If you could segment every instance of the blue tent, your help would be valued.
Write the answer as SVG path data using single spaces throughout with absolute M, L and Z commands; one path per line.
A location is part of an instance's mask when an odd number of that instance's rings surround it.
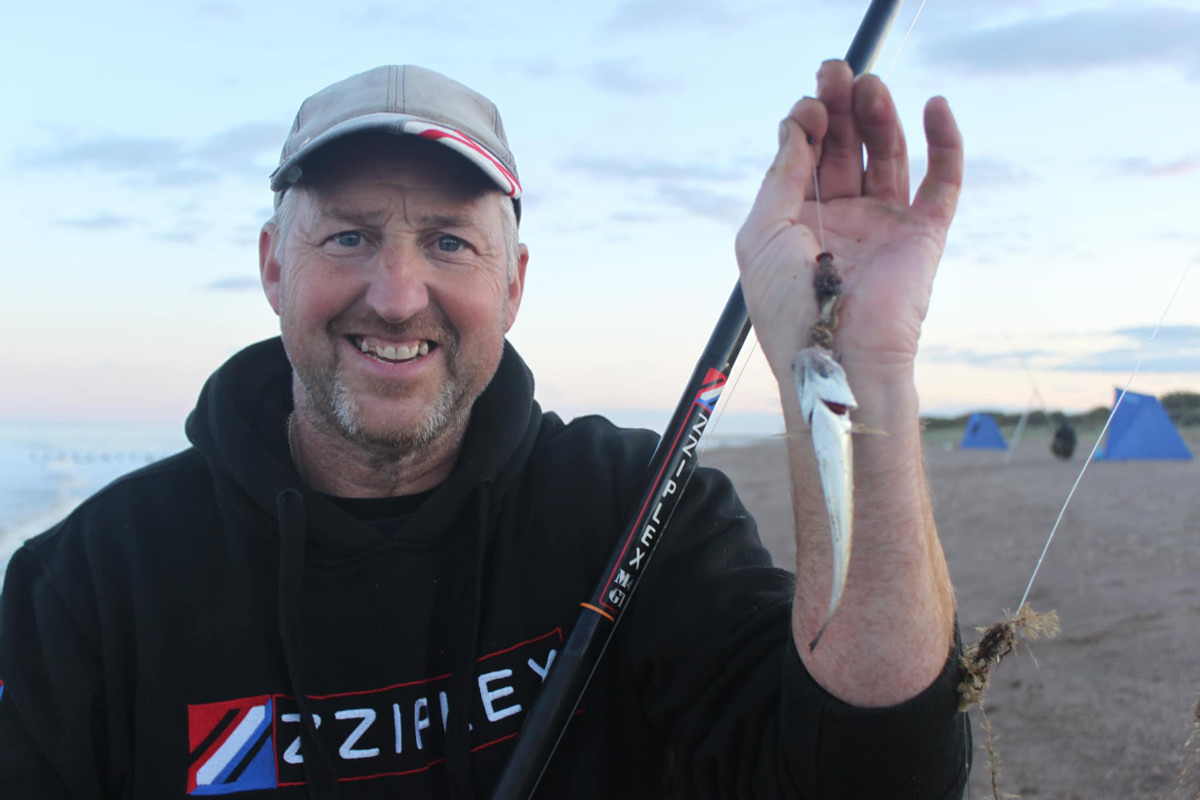
M 1120 401 L 1107 431 L 1104 460 L 1190 460 L 1193 456 L 1160 402 L 1155 396 L 1126 392 L 1123 401 L 1118 388 L 1113 405 Z
M 992 449 L 1007 450 L 1007 445 L 993 417 L 987 414 L 975 413 L 969 417 L 960 445 L 960 449 Z

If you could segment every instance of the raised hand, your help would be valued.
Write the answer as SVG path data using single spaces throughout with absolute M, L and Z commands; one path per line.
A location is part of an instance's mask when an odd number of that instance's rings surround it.
M 799 100 L 780 125 L 780 148 L 736 241 L 743 288 L 759 341 L 781 387 L 792 385 L 791 363 L 817 316 L 812 277 L 819 251 L 817 190 L 824 241 L 843 280 L 843 299 L 834 344 L 853 386 L 858 372 L 868 381 L 880 370 L 911 370 L 936 270 L 956 205 L 963 174 L 962 140 L 946 100 L 934 97 L 926 104 L 924 120 L 929 162 L 928 172 L 910 203 L 907 147 L 895 107 L 884 83 L 872 74 L 855 80 L 845 61 L 827 61 L 819 70 L 817 97 Z

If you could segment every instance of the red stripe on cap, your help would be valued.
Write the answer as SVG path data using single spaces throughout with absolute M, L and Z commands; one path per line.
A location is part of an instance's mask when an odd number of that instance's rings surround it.
M 510 184 L 508 196 L 515 196 L 520 190 L 520 185 L 517 179 L 505 166 L 488 151 L 460 131 L 453 129 L 430 128 L 418 133 L 419 137 L 435 140 L 446 138 L 451 139 L 468 147 L 482 156 L 499 171 Z

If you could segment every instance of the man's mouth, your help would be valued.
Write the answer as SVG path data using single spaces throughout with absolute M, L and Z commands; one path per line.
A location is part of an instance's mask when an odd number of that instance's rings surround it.
M 436 343 L 426 340 L 413 340 L 403 343 L 388 342 L 373 338 L 359 335 L 352 335 L 348 337 L 353 345 L 365 354 L 387 363 L 401 363 L 410 362 L 428 354 L 430 350 L 437 347 Z

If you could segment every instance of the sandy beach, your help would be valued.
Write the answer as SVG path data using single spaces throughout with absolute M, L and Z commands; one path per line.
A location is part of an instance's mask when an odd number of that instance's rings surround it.
M 1032 642 L 996 669 L 986 702 L 1000 760 L 1000 790 L 1026 798 L 1064 800 L 1198 800 L 1197 763 L 1184 750 L 1200 691 L 1200 461 L 1185 462 L 1095 463 L 1087 471 L 1046 556 L 1028 601 L 1035 610 L 1059 612 L 1063 632 L 1055 639 Z M 1019 602 L 1052 525 L 1093 441 L 1083 437 L 1073 460 L 1064 463 L 1050 456 L 1046 436 L 1027 435 L 1007 465 L 999 451 L 962 451 L 927 442 L 926 453 L 937 522 L 954 580 L 965 641 L 977 641 L 976 627 L 996 622 Z M 795 549 L 790 539 L 790 507 L 782 438 L 751 447 L 709 449 L 700 463 L 725 469 L 734 479 L 777 563 L 791 568 Z M 986 752 L 978 749 L 969 797 L 990 798 Z M 1200 431 L 1186 435 L 1193 453 L 1200 453 Z M 1192 759 L 1190 778 L 1178 786 L 1185 758 Z M 985 737 L 975 710 L 975 742 L 981 748 Z

